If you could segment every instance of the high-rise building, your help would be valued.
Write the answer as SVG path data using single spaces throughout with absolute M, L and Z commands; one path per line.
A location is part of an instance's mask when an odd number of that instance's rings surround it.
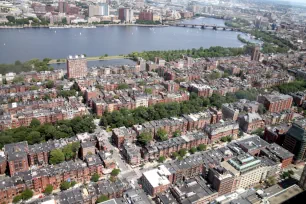
M 119 8 L 118 13 L 119 13 L 118 17 L 120 21 L 121 20 L 123 22 L 127 22 L 129 23 L 133 21 L 134 17 L 134 11 L 132 9 L 128 8 Z
M 68 2 L 63 1 L 59 1 L 58 6 L 59 13 L 69 13 L 69 6 Z
M 146 10 L 143 11 L 139 13 L 139 20 L 149 21 L 153 21 L 153 12 Z
M 286 134 L 284 142 L 283 147 L 295 155 L 295 157 L 294 155 L 295 160 L 303 160 L 306 156 L 306 119 L 302 120 L 296 121 L 292 124 L 292 126 L 288 131 Z
M 303 190 L 306 190 L 306 165 L 305 165 L 302 173 L 300 178 L 299 185 Z
M 89 17 L 98 16 L 109 16 L 109 5 L 106 3 L 100 3 L 97 5 L 90 5 L 89 8 Z
M 69 56 L 67 59 L 67 75 L 68 79 L 73 78 L 81 78 L 86 76 L 87 74 L 87 61 L 83 54 L 82 56 L 75 55 L 77 56 Z
M 260 47 L 259 46 L 255 46 L 252 50 L 251 60 L 258 61 L 259 61 L 260 57 Z
M 233 191 L 233 186 L 235 179 L 233 174 L 232 173 L 221 166 L 217 166 L 213 168 L 211 168 L 209 169 L 208 176 L 208 180 L 212 185 L 213 188 L 218 191 L 218 196 L 223 195 L 229 193 Z

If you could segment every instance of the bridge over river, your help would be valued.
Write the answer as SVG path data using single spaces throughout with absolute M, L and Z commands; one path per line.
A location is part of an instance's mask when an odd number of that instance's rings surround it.
M 209 28 L 215 30 L 223 30 L 236 31 L 240 31 L 240 29 L 238 28 L 223 26 L 217 25 L 213 24 L 215 25 L 203 24 L 199 24 L 183 23 L 167 23 L 165 24 L 171 26 L 184 27 L 188 27 L 197 28 L 197 27 L 202 29 Z

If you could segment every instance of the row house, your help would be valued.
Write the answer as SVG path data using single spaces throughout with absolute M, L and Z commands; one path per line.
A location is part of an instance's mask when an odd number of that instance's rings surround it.
M 191 84 L 188 89 L 191 92 L 193 92 L 197 94 L 198 96 L 203 97 L 211 97 L 213 93 L 213 89 L 210 86 L 201 84 Z
M 141 161 L 141 159 L 140 148 L 135 145 L 136 144 L 128 143 L 124 143 L 122 150 L 122 153 L 125 158 L 126 159 L 128 164 L 133 165 L 139 165 Z
M 293 119 L 298 119 L 299 116 L 294 113 L 294 112 L 290 110 L 286 110 L 286 111 L 271 113 L 267 113 L 264 115 L 262 115 L 262 117 L 265 123 L 265 125 L 274 125 L 282 123 L 287 123 L 293 121 Z
M 200 133 L 188 133 L 185 135 L 179 137 L 171 138 L 168 140 L 160 142 L 156 142 L 156 143 L 152 145 L 148 145 L 142 149 L 142 157 L 146 160 L 153 160 L 159 158 L 157 157 L 163 156 L 168 157 L 172 155 L 172 153 L 177 152 L 182 149 L 186 149 L 188 150 L 201 144 L 208 144 L 209 140 L 207 136 L 203 133 L 199 132 Z
M 7 103 L 8 101 L 12 102 L 16 102 L 23 101 L 23 102 L 27 101 L 42 100 L 46 97 L 48 97 L 52 99 L 55 98 L 57 98 L 57 93 L 56 89 L 45 89 L 41 90 L 32 90 L 24 92 L 15 93 L 11 94 L 2 94 L 0 97 L 0 101 L 5 102 Z
M 72 161 L 64 162 L 54 166 L 53 165 L 40 168 L 39 169 L 16 173 L 16 177 L 21 177 L 21 182 L 25 183 L 27 187 L 37 192 L 43 192 L 47 185 L 52 185 L 54 189 L 58 189 L 63 181 L 76 181 L 77 183 L 81 183 L 86 182 L 90 180 L 92 175 L 96 173 L 102 176 L 102 172 L 103 168 L 102 162 L 99 156 L 95 155 L 88 155 L 85 162 L 77 161 Z
M 123 146 L 124 142 L 128 142 L 132 143 L 136 141 L 137 134 L 135 130 L 132 128 L 127 128 L 123 126 L 123 127 L 118 128 L 114 128 L 112 131 L 112 139 L 116 146 L 116 147 L 121 148 Z
M 35 101 L 19 102 L 10 103 L 1 105 L 2 110 L 8 113 L 12 114 L 16 114 L 16 113 L 27 109 L 36 110 L 36 109 L 61 107 L 64 106 L 64 105 L 66 101 L 64 98 L 56 98 L 54 99 L 46 101 L 44 100 Z
M 209 124 L 204 127 L 204 132 L 208 134 L 209 139 L 213 142 L 220 140 L 221 138 L 225 136 L 229 136 L 235 139 L 239 132 L 239 124 L 232 120 L 228 120 L 226 121 L 221 122 L 214 124 Z

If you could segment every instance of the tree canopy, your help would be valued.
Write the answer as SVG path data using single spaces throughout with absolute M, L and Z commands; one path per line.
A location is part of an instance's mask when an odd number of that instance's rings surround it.
M 27 200 L 33 197 L 34 194 L 32 190 L 27 188 L 27 189 L 24 190 L 21 194 L 21 196 L 23 200 Z
M 137 138 L 137 140 L 140 144 L 145 145 L 147 144 L 153 139 L 151 134 L 147 132 L 144 132 L 140 134 Z
M 157 133 L 157 137 L 162 141 L 168 140 L 168 135 L 166 130 L 161 128 L 159 129 L 158 129 Z
M 95 173 L 94 173 L 91 178 L 91 181 L 96 182 L 98 181 L 100 177 L 99 174 Z
M 44 192 L 45 195 L 50 195 L 51 194 L 53 190 L 53 186 L 50 184 L 48 184 L 45 189 Z
M 81 117 L 77 117 L 71 120 L 57 121 L 54 125 L 48 124 L 38 125 L 39 120 L 33 119 L 29 127 L 21 127 L 7 130 L 0 132 L 0 149 L 6 144 L 24 141 L 25 140 L 30 144 L 38 143 L 52 139 L 52 140 L 57 139 L 71 137 L 79 133 L 89 132 L 93 132 L 95 128 L 95 124 L 93 122 L 93 116 L 85 116 Z
M 115 177 L 119 175 L 120 171 L 120 169 L 113 169 L 111 173 L 111 175 Z
M 59 149 L 55 149 L 50 152 L 50 156 L 49 163 L 52 164 L 58 164 L 64 161 L 65 161 L 65 156 L 61 150 Z

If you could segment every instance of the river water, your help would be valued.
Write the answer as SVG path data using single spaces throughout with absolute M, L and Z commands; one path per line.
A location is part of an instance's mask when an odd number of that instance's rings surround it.
M 89 56 L 98 56 L 106 54 L 113 55 L 127 54 L 136 51 L 140 52 L 147 50 L 168 50 L 187 49 L 203 47 L 208 48 L 212 46 L 239 47 L 244 46 L 237 38 L 239 32 L 207 29 L 176 27 L 157 27 L 115 26 L 109 26 L 107 27 L 99 27 L 95 29 L 76 28 L 64 29 L 33 28 L 21 29 L 0 29 L 0 63 L 12 63 L 17 60 L 24 61 L 36 58 L 42 59 L 45 58 L 64 58 L 69 55 L 82 54 Z M 224 21 L 219 19 L 207 18 L 199 18 L 195 19 L 182 21 L 188 23 L 202 23 L 209 24 L 224 25 Z M 105 64 L 105 62 L 90 63 L 93 65 Z M 118 60 L 114 63 L 121 64 Z M 108 61 L 106 64 L 113 63 Z

